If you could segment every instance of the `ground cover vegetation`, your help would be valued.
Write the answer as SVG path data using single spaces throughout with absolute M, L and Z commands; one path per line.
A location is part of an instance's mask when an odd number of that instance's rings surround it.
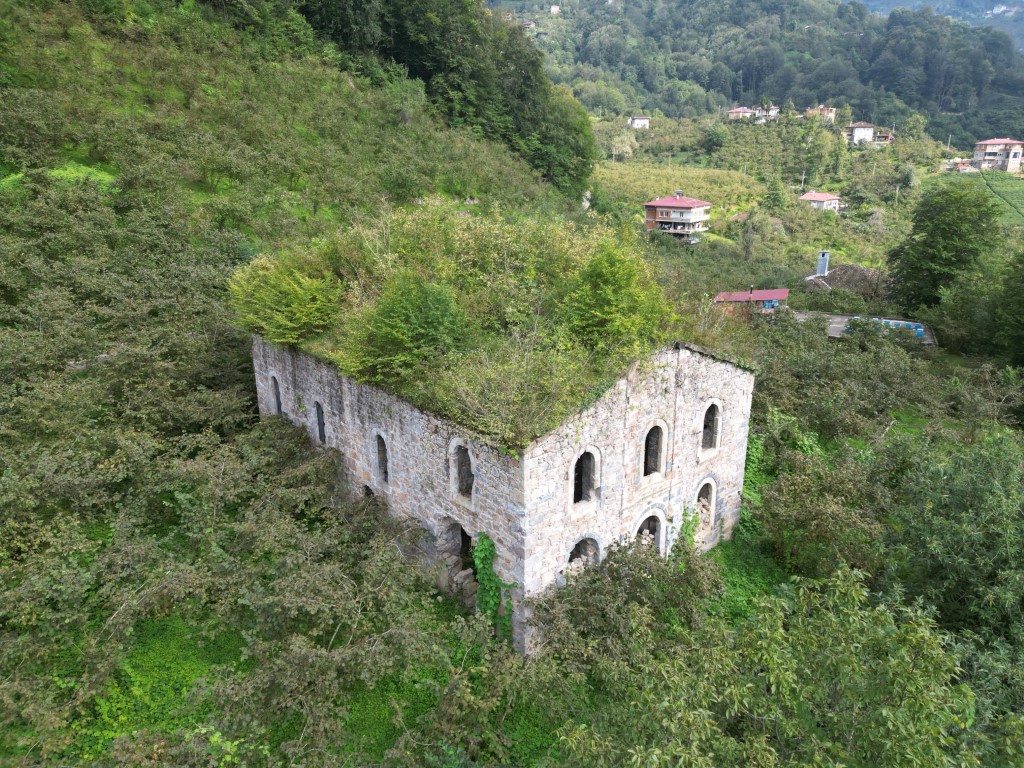
M 975 140 L 1014 134 L 1022 114 L 1021 59 L 1009 35 L 991 28 L 973 28 L 925 8 L 913 11 L 900 7 L 885 17 L 872 14 L 859 2 L 831 3 L 795 0 L 767 5 L 738 1 L 712 4 L 655 0 L 627 0 L 612 3 L 584 0 L 559 5 L 563 12 L 552 16 L 528 1 L 499 3 L 537 22 L 533 33 L 549 57 L 548 70 L 555 81 L 568 84 L 591 112 L 618 115 L 656 111 L 671 117 L 695 117 L 737 104 L 792 103 L 801 110 L 823 103 L 850 106 L 857 118 L 897 129 L 916 111 L 928 117 L 931 135 L 944 142 L 951 133 L 955 144 L 970 146 Z
M 445 129 L 424 86 L 391 72 L 375 83 L 370 58 L 344 57 L 295 13 L 248 5 L 67 4 L 18 6 L 0 30 L 0 536 L 0 763 L 14 765 L 683 765 L 1020 766 L 1024 739 L 1021 621 L 1021 381 L 1017 346 L 970 334 L 979 358 L 935 352 L 869 324 L 832 343 L 819 323 L 780 317 L 754 324 L 716 312 L 705 295 L 722 279 L 774 284 L 806 273 L 808 254 L 770 247 L 729 229 L 693 250 L 663 238 L 639 240 L 634 213 L 606 201 L 603 219 L 583 217 L 505 145 L 481 140 L 471 127 Z M 248 342 L 237 317 L 416 397 L 424 370 L 440 403 L 446 378 L 424 349 L 456 369 L 474 358 L 488 377 L 464 392 L 524 404 L 546 369 L 601 382 L 601 359 L 627 361 L 665 332 L 741 354 L 759 364 L 741 531 L 713 557 L 699 557 L 684 538 L 668 559 L 641 543 L 621 547 L 535 606 L 547 642 L 535 657 L 523 660 L 498 636 L 488 608 L 475 615 L 436 591 L 403 553 L 418 535 L 371 501 L 351 501 L 335 460 L 282 420 L 256 421 Z M 992 264 L 1004 339 L 1021 338 L 1021 262 L 1009 235 L 952 281 Z M 900 225 L 873 253 L 933 220 L 927 188 L 896 211 Z M 517 434 L 480 402 L 462 415 L 490 435 Z M 628 201 L 606 175 L 594 199 Z M 579 381 L 561 382 L 577 404 Z M 736 209 L 755 203 L 737 190 Z M 566 270 L 560 286 L 546 270 Z

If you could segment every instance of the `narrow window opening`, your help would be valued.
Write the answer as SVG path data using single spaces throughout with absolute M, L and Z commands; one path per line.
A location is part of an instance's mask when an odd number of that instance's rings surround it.
M 379 434 L 376 439 L 378 470 L 381 481 L 384 483 L 389 483 L 388 452 L 386 443 Z
M 468 449 L 464 446 L 456 446 L 454 454 L 456 468 L 457 482 L 457 490 L 460 495 L 467 498 L 471 498 L 474 482 L 474 477 L 470 455 Z
M 366 498 L 371 498 L 375 496 L 372 490 L 368 485 L 363 485 L 363 496 Z
M 643 521 L 639 527 L 637 533 L 637 538 L 641 543 L 658 547 L 660 522 L 657 516 L 650 516 Z
M 711 449 L 717 446 L 720 427 L 720 410 L 717 405 L 711 404 L 704 414 L 702 441 L 702 449 Z
M 574 503 L 590 500 L 593 496 L 595 477 L 595 462 L 593 454 L 588 451 L 580 456 L 575 465 L 574 474 L 574 493 L 573 497 Z
M 318 437 L 320 443 L 323 444 L 326 442 L 325 419 L 322 405 L 318 402 L 314 402 L 317 423 Z
M 662 429 L 658 426 L 654 426 L 647 434 L 645 441 L 644 456 L 644 476 L 648 476 L 659 472 L 661 464 Z
M 281 396 L 279 384 L 277 378 L 272 376 L 271 379 L 273 394 L 274 395 L 275 409 L 276 414 L 279 415 L 283 413 Z
M 470 568 L 476 576 L 476 567 L 472 552 L 473 546 L 472 538 L 468 532 L 460 526 L 459 528 L 460 538 L 460 548 L 459 553 L 461 568 L 463 570 Z

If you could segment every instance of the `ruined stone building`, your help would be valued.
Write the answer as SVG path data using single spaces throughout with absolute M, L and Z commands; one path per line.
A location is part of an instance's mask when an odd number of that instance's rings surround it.
M 306 428 L 314 442 L 341 451 L 346 478 L 355 492 L 381 496 L 395 515 L 416 518 L 427 531 L 441 568 L 459 569 L 473 537 L 485 531 L 496 544 L 495 571 L 503 581 L 518 585 L 512 592 L 514 637 L 521 650 L 529 644 L 523 598 L 564 580 L 566 570 L 602 560 L 611 544 L 647 533 L 661 552 L 668 554 L 688 519 L 696 515 L 696 542 L 704 550 L 730 535 L 739 513 L 754 375 L 746 369 L 684 342 L 661 350 L 637 364 L 594 403 L 514 455 L 500 451 L 452 421 L 422 411 L 382 389 L 344 377 L 331 365 L 297 350 L 272 345 L 257 337 L 252 345 L 260 413 L 265 416 L 282 415 Z

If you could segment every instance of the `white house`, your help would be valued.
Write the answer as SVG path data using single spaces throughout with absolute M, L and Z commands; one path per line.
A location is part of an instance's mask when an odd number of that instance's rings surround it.
M 645 203 L 645 225 L 648 230 L 657 230 L 676 237 L 685 238 L 695 241 L 698 233 L 707 231 L 712 203 L 684 196 L 678 189 L 673 196 L 655 199 Z
M 628 117 L 628 124 L 631 129 L 650 129 L 650 120 L 649 116 L 637 115 Z
M 874 140 L 875 127 L 873 124 L 865 122 L 856 122 L 848 125 L 844 130 L 844 134 L 851 145 L 859 145 L 866 142 L 871 144 Z
M 1024 142 L 1014 140 L 1007 138 L 998 138 L 981 141 L 976 143 L 972 161 L 972 165 L 979 170 L 986 170 L 993 169 L 1016 173 L 1020 171 L 1021 165 L 1022 150 L 1024 150 Z
M 813 190 L 800 196 L 799 200 L 809 203 L 812 208 L 819 211 L 829 210 L 837 212 L 839 211 L 841 200 L 840 196 L 831 193 L 819 192 Z

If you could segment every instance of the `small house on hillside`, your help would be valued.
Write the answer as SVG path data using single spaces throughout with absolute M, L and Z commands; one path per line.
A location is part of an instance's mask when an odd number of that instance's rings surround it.
M 805 117 L 810 118 L 817 117 L 822 123 L 829 124 L 834 124 L 836 119 L 837 109 L 834 107 L 825 107 L 823 104 L 816 107 L 808 108 L 805 112 Z
M 780 107 L 773 104 L 762 106 L 758 106 L 754 111 L 755 122 L 762 124 L 772 121 L 777 120 L 780 112 Z
M 839 211 L 841 199 L 839 195 L 831 193 L 820 192 L 812 190 L 800 196 L 799 200 L 806 202 L 813 208 L 818 211 L 830 210 L 835 212 Z
M 1000 170 L 1012 173 L 1020 172 L 1021 166 L 1022 149 L 1024 151 L 1024 142 L 1014 140 L 1007 138 L 997 138 L 981 141 L 976 143 L 972 161 L 972 166 L 978 170 Z
M 859 145 L 865 143 L 870 143 L 874 142 L 875 126 L 867 122 L 855 122 L 846 126 L 843 133 L 850 145 Z
M 648 116 L 638 115 L 628 117 L 628 124 L 631 129 L 650 129 L 650 119 Z
M 726 112 L 727 118 L 730 120 L 747 120 L 751 119 L 756 115 L 755 110 L 745 107 L 736 107 L 738 108 L 731 109 Z
M 761 314 L 773 313 L 779 306 L 785 306 L 788 299 L 789 289 L 778 289 L 752 290 L 736 292 L 721 292 L 714 299 L 715 303 L 720 305 L 728 312 L 734 312 L 738 308 Z
M 673 196 L 660 198 L 645 203 L 645 225 L 648 230 L 657 230 L 681 238 L 688 238 L 692 243 L 697 241 L 696 235 L 707 230 L 712 203 L 684 196 L 678 189 Z

